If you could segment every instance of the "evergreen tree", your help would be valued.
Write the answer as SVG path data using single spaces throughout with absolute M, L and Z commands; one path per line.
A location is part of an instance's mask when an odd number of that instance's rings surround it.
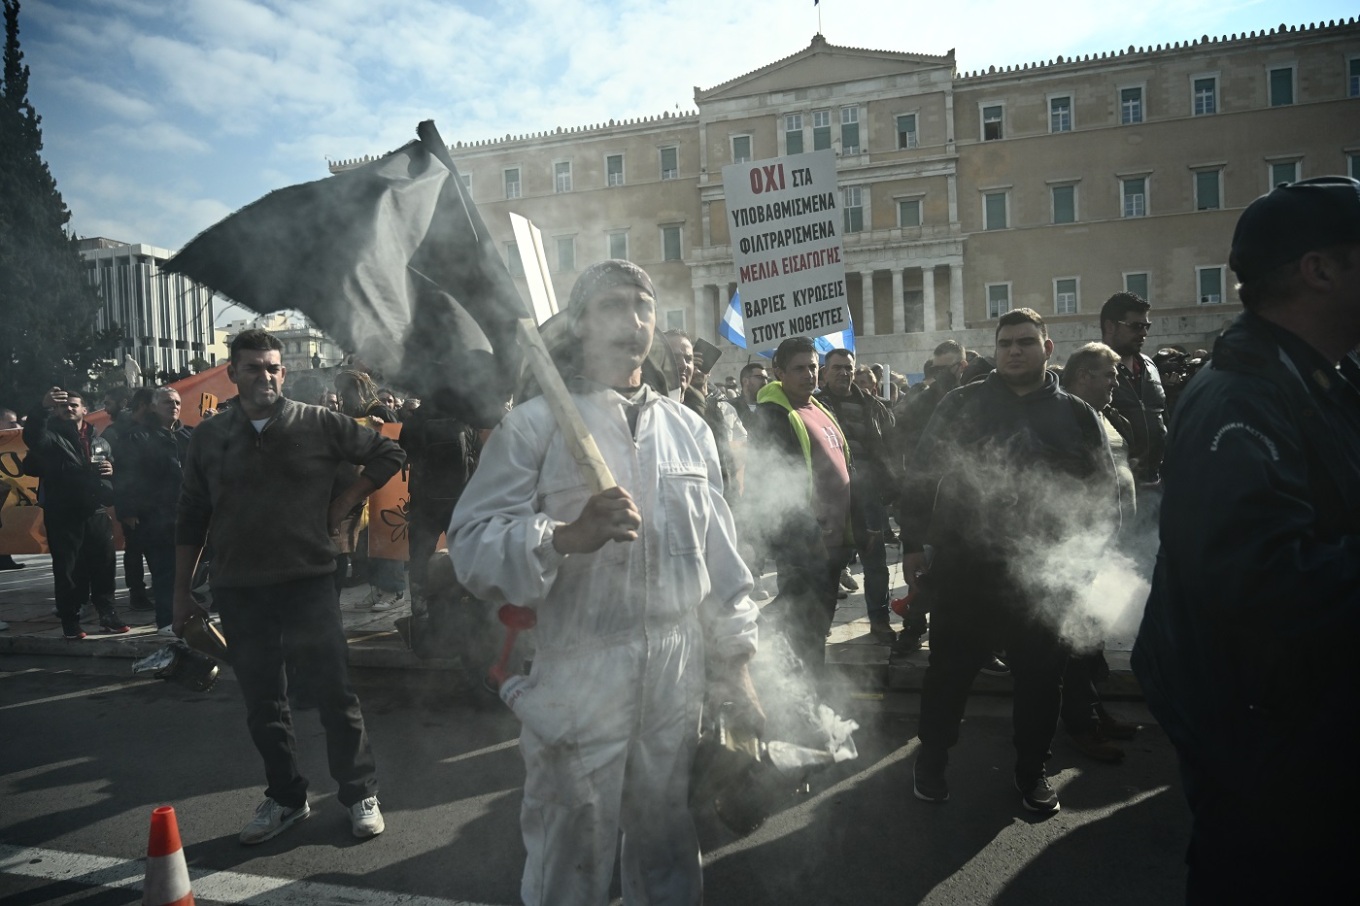
M 110 336 L 96 329 L 96 317 L 102 303 L 96 290 L 87 280 L 74 237 L 65 232 L 70 214 L 42 155 L 41 119 L 28 99 L 29 72 L 19 45 L 19 0 L 3 0 L 5 27 L 3 80 L 0 84 L 0 403 L 22 412 L 31 408 L 48 388 L 55 385 L 74 389 L 86 385 L 101 357 L 108 354 Z

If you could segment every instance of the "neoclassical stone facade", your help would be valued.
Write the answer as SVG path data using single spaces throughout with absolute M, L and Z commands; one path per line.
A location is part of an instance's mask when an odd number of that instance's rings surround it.
M 824 148 L 836 151 L 850 306 L 861 356 L 911 374 L 939 341 L 950 336 L 987 350 L 1000 311 L 1031 306 L 1049 319 L 1061 357 L 1096 334 L 1098 308 L 1112 292 L 1132 288 L 1155 306 L 1153 343 L 1204 346 L 1239 307 L 1226 261 L 1233 224 L 1243 207 L 1276 182 L 1333 173 L 1360 173 L 1360 19 L 1114 51 L 971 73 L 957 72 L 953 52 L 941 56 L 834 46 L 819 35 L 797 53 L 694 95 L 697 111 L 453 145 L 451 152 L 488 224 L 514 258 L 508 213 L 526 215 L 541 228 L 557 294 L 564 300 L 579 269 L 602 257 L 626 256 L 647 268 L 659 286 L 661 322 L 711 340 L 736 284 L 721 179 L 723 165 Z M 745 362 L 745 353 L 731 349 L 718 373 Z

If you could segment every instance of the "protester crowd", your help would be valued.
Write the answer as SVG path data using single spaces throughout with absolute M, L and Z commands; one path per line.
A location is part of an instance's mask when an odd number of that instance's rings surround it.
M 524 722 L 526 903 L 604 902 L 621 830 L 624 902 L 698 902 L 701 884 L 686 791 L 700 712 L 714 685 L 758 728 L 766 717 L 745 666 L 769 631 L 782 634 L 814 683 L 823 674 L 827 639 L 838 602 L 860 587 L 847 568 L 858 559 L 870 639 L 895 658 L 930 643 L 912 792 L 927 803 L 950 799 L 947 769 L 973 679 L 980 670 L 1013 678 L 1014 784 L 1024 809 L 1048 815 L 1060 808 L 1044 767 L 1058 729 L 1089 758 L 1117 764 L 1137 727 L 1109 714 L 1096 688 L 1108 671 L 1100 638 L 1079 631 L 1081 598 L 1104 557 L 1118 552 L 1152 575 L 1150 548 L 1165 494 L 1177 521 L 1170 549 L 1165 525 L 1140 673 L 1185 758 L 1196 825 L 1191 887 L 1208 903 L 1238 840 L 1273 858 L 1273 843 L 1220 795 L 1241 795 L 1236 773 L 1219 771 L 1225 742 L 1201 748 L 1213 705 L 1280 704 L 1266 676 L 1238 694 L 1219 689 L 1182 634 L 1203 629 L 1169 602 L 1187 591 L 1212 599 L 1213 585 L 1184 576 L 1186 555 L 1215 576 L 1213 537 L 1184 538 L 1219 503 L 1263 507 L 1271 482 L 1186 507 L 1187 482 L 1211 481 L 1199 457 L 1257 437 L 1249 476 L 1298 464 L 1296 497 L 1331 495 L 1319 534 L 1295 505 L 1297 559 L 1283 564 L 1323 583 L 1298 591 L 1320 597 L 1299 637 L 1353 627 L 1356 611 L 1358 386 L 1351 348 L 1359 341 L 1356 250 L 1335 253 L 1329 277 L 1314 250 L 1360 239 L 1360 207 L 1353 182 L 1338 181 L 1340 214 L 1307 185 L 1255 214 L 1299 224 L 1288 255 L 1259 239 L 1275 222 L 1240 224 L 1233 257 L 1249 313 L 1209 352 L 1144 348 L 1157 329 L 1149 302 L 1127 291 L 1109 296 L 1086 344 L 1067 352 L 1061 368 L 1043 316 L 1024 308 L 1001 315 L 989 350 L 941 341 L 913 384 L 840 348 L 821 353 L 812 338 L 794 337 L 718 386 L 700 343 L 676 330 L 655 338 L 655 291 L 647 274 L 628 262 L 606 261 L 583 272 L 565 312 L 576 349 L 567 385 L 617 487 L 587 485 L 542 396 L 517 402 L 497 428 L 466 423 L 455 398 L 407 399 L 356 362 L 314 399 L 287 400 L 277 339 L 249 330 L 232 343 L 230 375 L 240 394 L 193 431 L 180 422 L 181 397 L 172 387 L 111 390 L 102 400 L 112 422 L 98 435 L 85 419 L 89 397 L 54 386 L 22 419 L 28 473 L 39 477 L 62 630 L 69 641 L 85 638 L 82 609 L 92 605 L 101 632 L 129 631 L 115 609 L 112 505 L 122 531 L 129 607 L 154 611 L 159 633 L 176 636 L 202 603 L 194 595 L 206 563 L 270 786 L 240 840 L 258 844 L 308 816 L 307 785 L 295 762 L 284 665 L 322 710 L 331 769 L 360 838 L 382 832 L 375 770 L 358 701 L 347 682 L 336 589 L 368 581 L 367 607 L 428 617 L 430 558 L 443 531 L 460 587 L 474 596 L 538 609 L 534 669 L 512 703 Z M 365 497 L 403 467 L 409 470 L 410 563 L 364 556 Z M 1224 381 L 1269 370 L 1257 383 L 1280 401 L 1268 438 Z M 1329 710 L 1295 725 L 1279 713 L 1261 714 L 1266 730 L 1354 737 L 1354 722 Z M 1351 441 L 1292 439 L 1280 450 L 1289 408 L 1351 431 Z M 1220 407 L 1238 420 L 1177 424 L 1202 447 L 1178 446 L 1171 407 Z M 1287 306 L 1307 294 L 1316 307 L 1351 305 L 1319 327 Z M 645 367 L 653 342 L 666 343 L 677 372 L 659 380 Z M 1232 673 L 1239 627 L 1205 656 Z M 1250 629 L 1278 617 L 1286 595 L 1251 612 Z M 1296 758 L 1265 748 L 1262 763 L 1302 767 Z M 900 631 L 892 625 L 893 590 L 902 591 Z M 1298 287 L 1277 272 L 1305 263 Z M 372 429 L 400 422 L 399 442 Z M 1230 532 L 1227 512 L 1205 531 Z M 1240 577 L 1258 576 L 1244 552 Z M 1258 564 L 1282 557 L 1263 547 Z

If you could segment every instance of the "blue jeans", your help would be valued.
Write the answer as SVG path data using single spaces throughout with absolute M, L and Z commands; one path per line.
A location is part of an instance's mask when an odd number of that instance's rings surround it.
M 879 499 L 877 491 L 867 488 L 861 490 L 856 488 L 856 502 L 859 518 L 855 519 L 855 542 L 862 561 L 864 573 L 864 595 L 867 614 L 872 624 L 887 623 L 890 617 L 889 602 L 890 588 L 886 554 L 885 535 L 888 524 L 887 510 Z

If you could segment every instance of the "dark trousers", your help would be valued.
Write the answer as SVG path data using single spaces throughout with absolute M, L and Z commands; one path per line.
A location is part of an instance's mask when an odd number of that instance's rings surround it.
M 150 556 L 135 530 L 129 531 L 124 523 L 124 548 L 122 561 L 126 588 L 135 596 L 146 594 L 145 574 L 143 568 L 143 558 L 150 567 Z M 152 568 L 152 582 L 156 581 L 154 568 Z
M 1102 652 L 1098 651 L 1091 654 L 1075 654 L 1070 657 L 1063 677 L 1063 695 L 1061 717 L 1064 728 L 1070 733 L 1079 733 L 1096 729 L 1100 723 L 1097 708 L 1101 700 L 1095 684 L 1109 675 L 1109 669 Z
M 116 560 L 111 519 L 103 509 L 86 515 L 44 511 L 44 526 L 52 559 L 56 607 L 64 628 L 71 629 L 78 626 L 80 611 L 87 602 L 93 603 L 101 617 L 115 615 L 113 597 L 115 589 Z
M 991 593 L 970 583 L 953 583 L 932 571 L 930 582 L 933 603 L 929 665 L 923 681 L 920 732 L 922 746 L 941 752 L 956 744 L 969 690 L 976 674 L 993 652 L 1004 648 L 1013 678 L 1013 743 L 1016 750 L 1016 773 L 1023 779 L 1038 777 L 1051 753 L 1049 749 L 1058 722 L 1061 705 L 1063 675 L 1069 654 L 1053 630 L 1027 617 L 1020 601 L 1008 600 L 1004 587 Z
M 305 802 L 308 780 L 299 773 L 292 719 L 287 698 L 286 662 L 294 666 L 316 701 L 326 736 L 329 771 L 339 785 L 338 800 L 347 807 L 377 793 L 376 770 L 358 698 L 348 683 L 347 646 L 333 579 L 328 575 L 261 587 L 212 589 L 247 711 L 247 724 L 253 741 L 264 761 L 267 784 L 266 795 L 287 807 L 298 807 Z
M 424 590 L 429 560 L 435 551 L 440 534 L 446 532 L 452 516 L 452 506 L 429 508 L 413 506 L 410 514 L 408 544 L 409 557 L 408 578 L 413 601 L 424 596 Z
M 144 543 L 141 547 L 152 576 L 152 589 L 157 627 L 161 628 L 173 624 L 173 608 L 175 569 L 175 545 L 171 543 Z
M 803 549 L 800 557 L 785 549 L 776 549 L 777 595 L 764 609 L 775 620 L 786 636 L 793 651 L 808 668 L 816 670 L 824 666 L 826 639 L 833 621 L 836 607 L 839 574 L 849 561 L 851 550 L 845 546 L 829 549 Z

